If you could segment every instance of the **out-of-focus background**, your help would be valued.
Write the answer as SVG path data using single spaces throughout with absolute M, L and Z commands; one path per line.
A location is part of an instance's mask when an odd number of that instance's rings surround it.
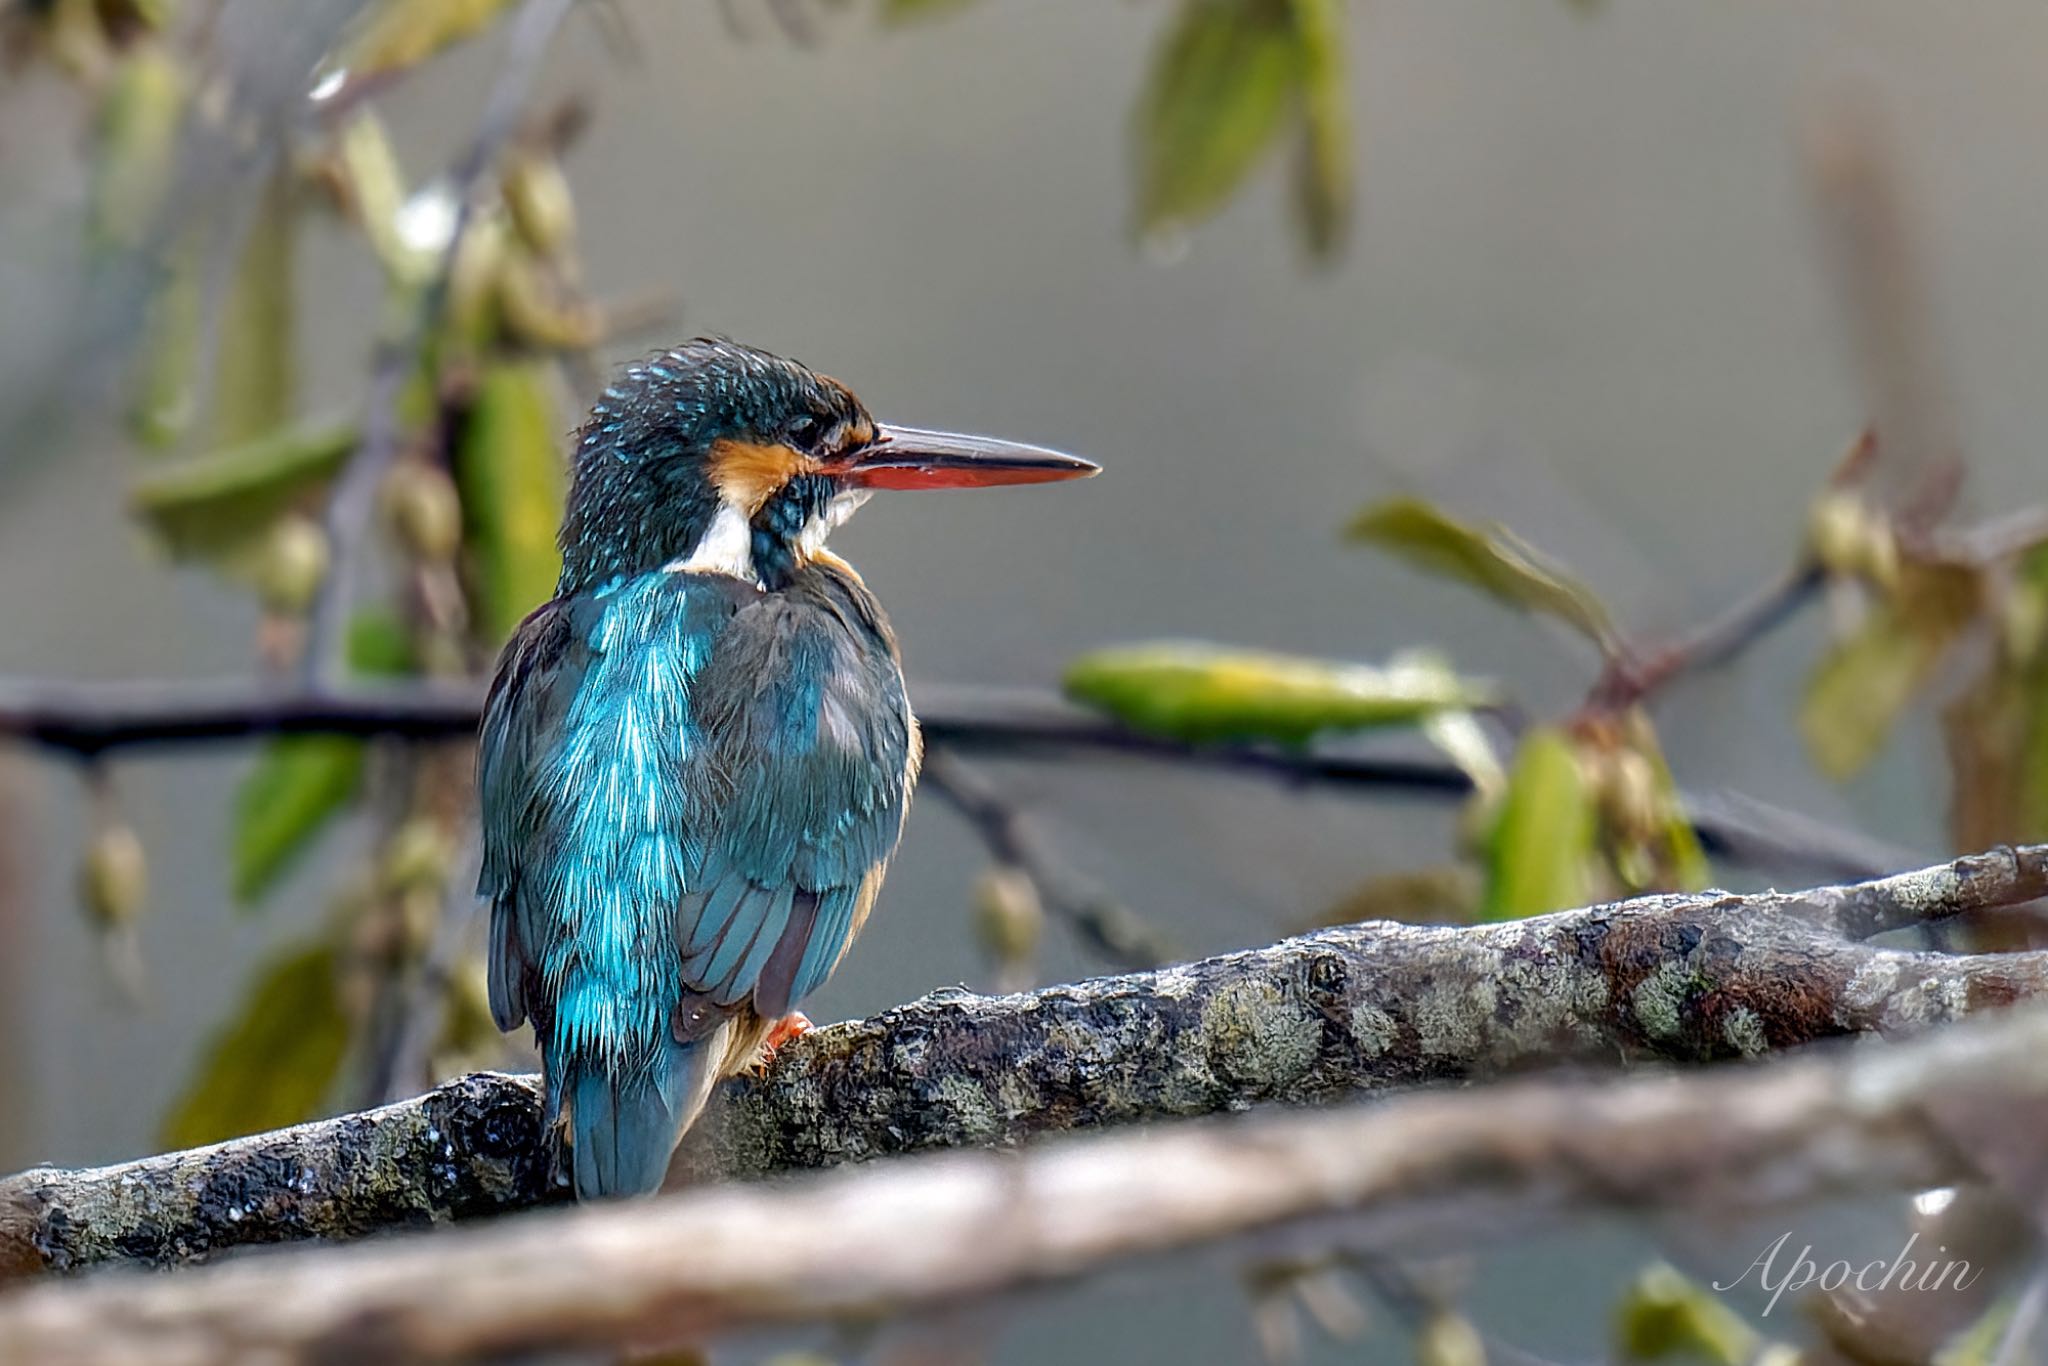
M 1090 454 L 1106 471 L 1090 485 L 955 498 L 879 499 L 834 538 L 892 611 L 914 681 L 1055 685 L 1066 659 L 1109 641 L 1186 636 L 1369 660 L 1428 643 L 1543 713 L 1570 705 L 1598 666 L 1582 642 L 1340 540 L 1355 507 L 1405 489 L 1514 530 L 1572 564 L 1630 626 L 1653 638 L 1708 615 L 1792 561 L 1815 489 L 1869 414 L 1818 208 L 1810 131 L 1850 90 L 1888 119 L 1970 467 L 1969 507 L 1994 510 L 2040 492 L 2048 330 L 2048 183 L 2038 173 L 2048 122 L 2048 13 L 1994 0 L 1959 11 L 1894 0 L 1727 7 L 1659 0 L 1597 5 L 1376 0 L 1350 13 L 1356 220 L 1337 260 L 1311 262 L 1289 218 L 1286 156 L 1273 158 L 1212 222 L 1142 240 L 1132 227 L 1132 112 L 1172 5 L 988 0 L 913 24 L 829 6 L 792 31 L 770 8 L 624 1 L 608 25 L 574 14 L 551 48 L 532 103 L 582 96 L 591 122 L 563 161 L 577 199 L 584 289 L 594 298 L 674 297 L 660 325 L 603 343 L 606 364 L 685 335 L 717 331 L 796 356 L 845 380 L 885 418 L 1011 435 Z M 372 831 L 338 827 L 253 910 L 236 906 L 226 854 L 248 747 L 123 756 L 110 779 L 149 860 L 140 999 L 123 997 L 73 891 L 91 800 L 70 766 L 23 752 L 0 756 L 8 938 L 0 975 L 0 1166 L 95 1163 L 149 1152 L 207 1037 L 233 1010 L 257 961 L 329 916 L 329 889 L 371 856 Z M 201 568 L 171 567 L 130 518 L 123 494 L 139 468 L 104 357 L 56 341 L 140 324 L 88 315 L 89 104 L 49 63 L 26 63 L 0 89 L 0 674 L 41 678 L 205 678 L 253 668 L 254 603 Z M 1449 854 L 1454 813 L 1446 806 L 1307 794 L 1176 768 L 1065 762 L 993 770 L 1070 857 L 1189 953 L 1267 941 L 1321 918 L 1362 878 Z M 1732 671 L 1683 682 L 1658 712 L 1666 755 L 1686 789 L 1734 788 L 1929 854 L 1944 848 L 1945 766 L 1924 713 L 1849 787 L 1818 774 L 1796 732 L 1793 699 L 1821 643 L 1811 629 L 1768 640 Z M 991 980 L 966 907 L 986 854 L 949 809 L 920 804 L 873 927 L 809 1012 L 820 1021 L 866 1013 L 943 984 Z M 1182 1361 L 1242 1359 L 1253 1338 L 1209 1266 L 1108 1286 L 1005 1330 L 1013 1360 L 1161 1347 Z M 387 308 L 383 276 L 353 228 L 312 215 L 297 258 L 303 414 L 357 412 Z M 1591 1266 L 1622 1276 L 1649 1244 L 1638 1229 L 1489 1260 L 1478 1309 L 1545 1351 L 1597 1351 L 1603 1297 L 1569 1292 Z M 375 98 L 410 183 L 435 176 L 469 139 L 503 53 L 501 33 L 460 46 Z M 308 72 L 336 6 L 226 4 L 219 61 L 238 72 L 285 54 Z M 237 234 L 260 186 L 227 176 L 199 232 Z M 1055 930 L 1036 969 L 1048 981 L 1100 968 Z M 562 388 L 563 431 L 590 393 Z

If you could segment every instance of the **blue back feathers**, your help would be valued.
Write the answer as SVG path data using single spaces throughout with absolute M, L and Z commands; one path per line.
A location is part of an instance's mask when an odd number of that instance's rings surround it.
M 675 1141 L 701 1104 L 722 1058 L 725 1017 L 748 1010 L 779 1017 L 825 980 L 858 925 L 898 837 L 914 774 L 915 736 L 887 623 L 858 580 L 829 561 L 798 567 L 782 592 L 768 593 L 725 576 L 657 571 L 560 598 L 529 617 L 502 658 L 485 716 L 478 762 L 485 856 L 480 890 L 493 899 L 489 988 L 501 1028 L 532 1018 L 546 1067 L 551 1108 L 569 1104 L 578 1195 L 622 1194 L 658 1186 Z

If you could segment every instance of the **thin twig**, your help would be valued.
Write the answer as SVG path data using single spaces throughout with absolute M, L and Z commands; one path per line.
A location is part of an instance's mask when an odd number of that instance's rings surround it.
M 332 567 L 313 605 L 302 665 L 303 681 L 314 687 L 339 665 L 353 577 L 369 527 L 379 483 L 404 442 L 397 406 L 405 384 L 443 316 L 456 260 L 483 194 L 484 180 L 519 124 L 520 113 L 552 36 L 576 0 L 524 0 L 510 27 L 504 56 L 475 134 L 450 171 L 451 192 L 457 197 L 455 218 L 437 268 L 423 288 L 413 323 L 403 339 L 387 341 L 376 350 L 362 439 L 338 479 L 326 509 L 325 526 L 332 552 Z
M 1680 675 L 1710 671 L 1724 666 L 1787 620 L 1817 595 L 1825 583 L 1825 572 L 1817 562 L 1804 557 L 1790 569 L 1703 625 L 1655 650 L 1613 659 L 1591 691 L 1589 705 L 1612 709 L 1641 703 Z
M 1033 884 L 1042 903 L 1067 922 L 1109 962 L 1129 968 L 1152 968 L 1175 957 L 1171 941 L 1060 856 L 1034 822 L 1013 804 L 980 771 L 947 750 L 935 747 L 927 753 L 922 779 L 952 806 L 974 829 L 995 859 L 1021 871 Z

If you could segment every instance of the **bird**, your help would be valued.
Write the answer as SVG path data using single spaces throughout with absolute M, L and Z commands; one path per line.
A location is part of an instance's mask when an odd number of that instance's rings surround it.
M 879 423 L 846 386 L 799 363 L 727 339 L 704 337 L 629 364 L 601 394 L 578 431 L 558 542 L 563 562 L 554 596 L 524 619 L 500 654 L 479 729 L 476 776 L 483 856 L 477 894 L 489 901 L 488 997 L 495 1024 L 508 1033 L 530 1020 L 541 1059 L 555 1174 L 583 1201 L 641 1195 L 660 1189 L 676 1146 L 720 1079 L 747 1069 L 808 1022 L 796 1008 L 830 976 L 867 919 L 901 834 L 923 753 L 892 627 L 875 595 L 825 538 L 875 492 L 1043 483 L 1095 475 L 1095 463 L 1043 447 Z

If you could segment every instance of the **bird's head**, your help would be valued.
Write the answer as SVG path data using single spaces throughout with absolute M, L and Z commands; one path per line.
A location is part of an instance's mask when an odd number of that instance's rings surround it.
M 825 537 L 877 489 L 957 488 L 1057 481 L 1096 474 L 1094 463 L 1024 444 L 878 424 L 846 386 L 790 360 L 722 339 L 698 339 L 631 365 L 600 397 L 578 437 L 573 482 L 561 535 L 564 593 L 597 587 L 618 577 L 672 567 L 724 572 L 773 588 L 822 548 Z

